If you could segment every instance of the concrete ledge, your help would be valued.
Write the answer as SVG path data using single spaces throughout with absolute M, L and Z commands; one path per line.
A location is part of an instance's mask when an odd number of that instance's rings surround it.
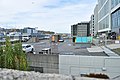
M 106 45 L 107 47 L 111 49 L 115 49 L 120 48 L 120 44 L 112 44 L 110 45 Z
M 103 79 L 96 79 L 90 78 L 78 77 L 74 77 L 74 79 L 73 78 L 72 76 L 68 76 L 57 74 L 44 74 L 37 72 L 35 72 L 21 71 L 9 69 L 1 69 L 0 67 L 0 80 L 101 80 Z
M 101 47 L 97 47 L 97 46 L 93 48 L 88 48 L 86 49 L 90 52 L 103 52 L 104 51 Z

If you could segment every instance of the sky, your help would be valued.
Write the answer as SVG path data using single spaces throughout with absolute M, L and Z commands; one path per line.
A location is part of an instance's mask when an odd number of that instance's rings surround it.
M 0 0 L 0 27 L 5 28 L 17 28 L 21 29 L 25 27 L 29 27 L 36 28 L 39 30 L 53 31 L 59 33 L 70 33 L 71 29 L 71 25 L 76 24 L 82 21 L 88 21 L 90 20 L 90 16 L 93 14 L 95 6 L 97 2 L 97 0 Z

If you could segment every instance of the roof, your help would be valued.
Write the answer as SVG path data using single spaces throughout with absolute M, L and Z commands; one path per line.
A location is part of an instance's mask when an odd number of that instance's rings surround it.
M 74 45 L 71 40 L 65 40 L 65 42 L 63 43 L 59 43 L 58 48 L 59 53 L 62 55 L 76 55 L 89 56 L 107 56 L 102 50 L 97 52 L 90 52 L 86 49 L 88 48 L 86 48 L 83 46 L 82 45 L 84 44 L 80 44 L 80 46 L 78 46 L 79 44 L 78 45 Z
M 53 47 L 52 52 L 54 53 L 56 52 L 53 52 L 54 51 L 58 50 L 56 51 L 61 55 L 74 55 L 89 56 L 107 56 L 103 51 L 99 52 L 90 52 L 86 49 L 88 48 L 77 46 L 78 45 L 73 45 L 71 38 L 70 40 L 66 39 L 64 42 L 60 43 L 50 43 L 48 39 L 48 42 L 47 40 L 43 40 L 43 42 L 38 43 L 34 44 L 34 46 L 37 51 L 37 52 L 41 52 L 43 48 L 44 49 L 49 48 L 51 47 L 52 49 Z

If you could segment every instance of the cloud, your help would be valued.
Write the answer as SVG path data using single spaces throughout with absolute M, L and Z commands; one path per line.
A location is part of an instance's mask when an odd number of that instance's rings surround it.
M 36 27 L 36 26 L 40 29 L 45 30 L 49 30 L 57 32 L 70 32 L 70 25 L 83 21 L 88 21 L 90 18 L 90 16 L 93 12 L 94 7 L 96 3 L 95 0 L 90 0 L 94 2 L 90 4 L 88 3 L 90 2 L 86 2 L 83 0 L 18 0 L 0 0 L 0 11 L 3 11 L 0 14 L 0 24 L 9 25 L 15 27 L 15 26 L 19 26 L 18 28 L 28 27 L 28 26 L 32 27 Z

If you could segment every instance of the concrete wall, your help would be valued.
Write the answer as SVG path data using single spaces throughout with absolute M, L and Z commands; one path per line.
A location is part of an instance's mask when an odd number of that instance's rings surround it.
M 34 54 L 28 53 L 27 55 L 27 59 L 30 65 L 29 66 L 33 67 L 31 68 L 39 69 L 41 72 L 42 67 L 43 69 L 43 73 L 59 73 L 59 69 L 58 71 L 59 67 L 59 56 L 58 55 L 44 54 Z
M 28 42 L 39 42 L 39 38 L 37 37 L 33 37 L 29 39 Z
M 76 43 L 75 46 L 79 48 L 90 48 L 91 47 L 91 43 Z
M 81 74 L 92 73 L 102 73 L 106 74 L 111 78 L 115 78 L 116 76 L 120 76 L 120 57 L 113 58 L 111 57 L 106 57 L 90 56 L 85 56 L 69 55 L 60 55 L 59 58 L 59 72 L 60 74 L 73 75 L 80 76 Z
M 105 80 L 103 79 L 97 79 L 93 78 L 79 77 L 75 77 L 63 75 L 57 74 L 47 74 L 49 73 L 45 74 L 44 74 L 37 72 L 22 71 L 7 69 L 1 69 L 0 67 L 0 80 Z

